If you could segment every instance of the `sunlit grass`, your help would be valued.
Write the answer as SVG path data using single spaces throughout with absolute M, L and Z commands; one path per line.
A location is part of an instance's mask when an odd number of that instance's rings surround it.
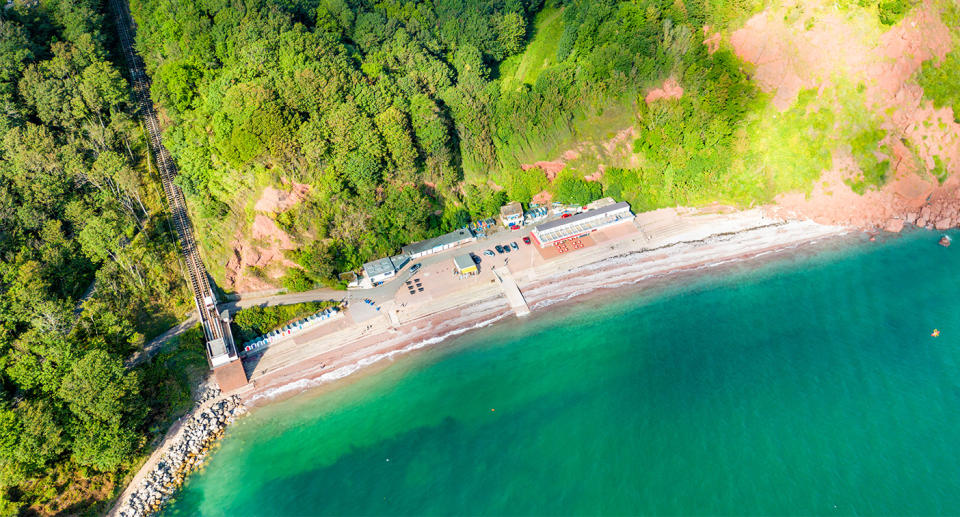
M 504 61 L 500 68 L 502 77 L 501 88 L 509 88 L 513 81 L 533 85 L 541 71 L 557 63 L 557 48 L 563 30 L 562 9 L 551 7 L 543 9 L 535 18 L 532 39 L 523 52 Z

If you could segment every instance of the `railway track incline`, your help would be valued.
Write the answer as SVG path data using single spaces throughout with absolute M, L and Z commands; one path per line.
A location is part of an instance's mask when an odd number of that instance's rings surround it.
M 221 326 L 207 320 L 216 316 L 206 309 L 216 299 L 200 256 L 182 190 L 173 182 L 178 172 L 174 161 L 163 144 L 161 132 L 154 106 L 150 97 L 150 78 L 145 74 L 144 63 L 134 47 L 135 26 L 127 4 L 124 0 L 110 0 L 110 4 L 114 12 L 118 35 L 127 63 L 133 91 L 138 104 L 140 114 L 148 132 L 150 148 L 154 157 L 171 213 L 172 221 L 180 243 L 187 279 L 193 293 L 196 303 L 208 340 L 220 338 Z

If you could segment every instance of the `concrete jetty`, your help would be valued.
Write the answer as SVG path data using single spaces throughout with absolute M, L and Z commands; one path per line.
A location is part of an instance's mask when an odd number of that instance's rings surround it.
M 496 279 L 515 314 L 519 317 L 525 316 L 529 314 L 530 310 L 523 296 L 510 272 L 508 268 L 498 268 L 494 267 L 492 270 Z

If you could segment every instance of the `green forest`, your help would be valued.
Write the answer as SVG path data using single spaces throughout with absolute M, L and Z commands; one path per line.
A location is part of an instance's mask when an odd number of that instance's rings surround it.
M 41 514 L 82 511 L 109 497 L 121 474 L 136 460 L 159 430 L 154 428 L 189 401 L 189 380 L 179 371 L 165 369 L 162 363 L 200 353 L 200 371 L 207 369 L 198 340 L 184 337 L 182 352 L 130 369 L 123 362 L 149 338 L 180 320 L 186 311 L 185 287 L 175 257 L 176 249 L 159 190 L 147 160 L 143 130 L 131 110 L 129 87 L 113 54 L 111 25 L 102 5 L 94 1 L 46 0 L 35 5 L 16 4 L 0 14 L 0 261 L 0 485 L 0 514 L 9 515 L 28 507 Z
M 339 273 L 357 270 L 365 261 L 394 253 L 404 244 L 439 234 L 495 213 L 509 199 L 526 203 L 545 190 L 557 201 L 582 204 L 605 195 L 630 202 L 635 210 L 718 202 L 741 206 L 770 201 L 780 191 L 809 189 L 831 157 L 827 137 L 849 145 L 865 176 L 850 185 L 860 193 L 883 184 L 891 167 L 875 153 L 885 133 L 865 107 L 862 85 L 839 83 L 829 98 L 805 89 L 791 108 L 778 113 L 750 78 L 751 71 L 724 45 L 711 54 L 703 43 L 704 26 L 726 31 L 763 9 L 765 0 L 247 0 L 129 0 L 137 28 L 136 45 L 145 62 L 167 147 L 174 157 L 206 265 L 219 283 L 235 237 L 250 228 L 257 196 L 266 186 L 310 185 L 307 199 L 273 218 L 297 243 L 282 285 L 293 291 L 338 284 Z M 191 388 L 207 370 L 199 328 L 182 334 L 150 361 L 133 364 L 128 359 L 192 310 L 166 205 L 134 103 L 109 4 L 100 0 L 15 0 L 0 12 L 0 405 L 0 514 L 100 514 L 170 424 L 190 406 Z M 598 165 L 588 157 L 572 163 L 551 181 L 533 162 L 552 159 L 586 141 L 607 141 L 627 127 L 634 128 L 624 145 L 638 162 L 609 168 L 598 182 L 585 179 Z M 926 62 L 917 79 L 936 106 L 959 108 L 960 55 L 955 49 L 941 62 Z M 242 311 L 234 331 L 246 339 L 322 305 Z M 915 2 L 847 0 L 838 9 L 871 9 L 885 28 L 900 21 Z M 643 96 L 670 76 L 684 89 L 681 99 L 647 104 Z M 946 12 L 951 28 L 960 27 L 959 8 Z
M 179 180 L 193 209 L 200 240 L 216 277 L 236 233 L 252 220 L 251 200 L 262 186 L 294 181 L 311 185 L 310 199 L 276 219 L 302 246 L 289 254 L 303 269 L 289 271 L 285 284 L 296 289 L 333 283 L 339 273 L 356 269 L 366 260 L 395 252 L 401 245 L 462 226 L 472 219 L 492 215 L 508 198 L 528 203 L 536 192 L 549 188 L 559 201 L 580 202 L 600 195 L 602 188 L 572 174 L 550 185 L 541 169 L 521 170 L 520 164 L 559 150 L 583 137 L 600 136 L 639 117 L 647 126 L 662 125 L 657 135 L 645 135 L 652 170 L 669 160 L 679 161 L 653 204 L 711 198 L 746 199 L 758 190 L 738 180 L 717 183 L 702 171 L 725 167 L 733 130 L 757 94 L 728 50 L 709 55 L 696 36 L 699 27 L 745 17 L 760 7 L 759 2 L 727 2 L 722 13 L 704 1 L 568 1 L 545 4 L 536 0 L 449 0 L 394 2 L 206 0 L 184 5 L 168 0 L 133 0 L 131 9 L 140 29 L 136 40 L 153 80 L 152 92 L 166 122 L 165 141 L 181 168 Z M 672 72 L 695 94 L 665 111 L 645 111 L 637 95 Z M 544 29 L 557 37 L 537 46 L 538 63 L 522 77 L 501 72 Z M 545 8 L 552 16 L 536 17 Z

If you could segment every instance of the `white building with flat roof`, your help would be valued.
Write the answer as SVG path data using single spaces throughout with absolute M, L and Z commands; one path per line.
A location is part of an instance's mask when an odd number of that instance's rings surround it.
M 402 248 L 403 254 L 413 259 L 450 249 L 475 239 L 474 235 L 467 229 L 459 229 L 454 231 L 440 236 L 410 244 Z
M 392 277 L 396 274 L 396 268 L 389 257 L 385 257 L 364 264 L 363 269 L 370 282 L 375 285 L 384 281 Z
M 622 222 L 632 221 L 633 215 L 627 202 L 619 202 L 593 210 L 589 210 L 578 214 L 544 223 L 535 227 L 530 233 L 541 247 L 561 242 L 568 239 L 582 236 L 601 228 Z
M 401 255 L 391 257 L 387 257 L 368 262 L 363 267 L 366 276 L 372 285 L 376 285 L 383 282 L 392 277 L 409 261 L 408 257 Z

